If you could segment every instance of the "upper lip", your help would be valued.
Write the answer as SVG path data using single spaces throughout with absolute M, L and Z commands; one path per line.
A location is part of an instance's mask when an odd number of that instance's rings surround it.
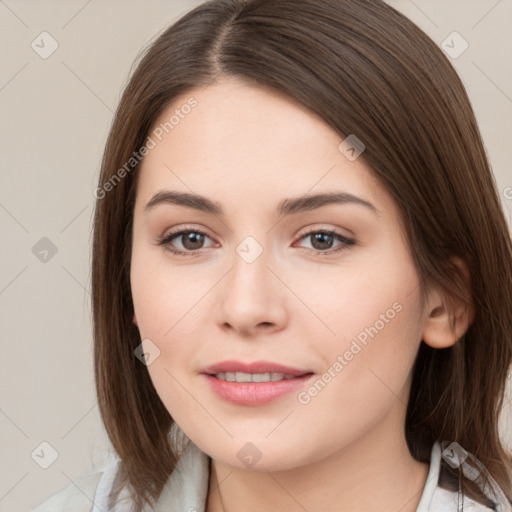
M 217 363 L 204 368 L 201 373 L 204 373 L 212 375 L 225 372 L 239 372 L 255 374 L 256 373 L 282 373 L 286 375 L 301 376 L 312 372 L 306 369 L 294 368 L 273 362 L 265 361 L 257 361 L 249 363 L 246 363 L 234 360 L 230 360 Z

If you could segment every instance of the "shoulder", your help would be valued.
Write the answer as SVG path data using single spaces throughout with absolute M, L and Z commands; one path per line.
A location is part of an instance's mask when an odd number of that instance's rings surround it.
M 98 509 L 98 501 L 103 501 L 106 488 L 110 488 L 110 481 L 117 468 L 117 461 L 111 460 L 100 469 L 97 469 L 80 477 L 68 485 L 62 490 L 51 496 L 34 508 L 28 512 L 95 512 L 98 510 L 107 510 L 102 508 Z
M 424 491 L 416 512 L 448 512 L 462 510 L 476 512 L 512 512 L 511 504 L 502 490 L 489 473 L 486 467 L 472 454 L 454 442 L 443 441 L 435 443 L 432 449 L 430 469 Z M 462 476 L 468 481 L 472 481 L 475 488 L 462 491 L 460 480 Z M 484 483 L 484 474 L 488 480 L 488 485 Z
M 131 512 L 133 500 L 129 489 L 125 485 L 121 490 L 113 506 L 109 507 L 108 500 L 120 463 L 117 459 L 113 459 L 101 469 L 90 473 L 70 484 L 60 492 L 52 496 L 29 512 Z M 193 443 L 189 442 L 183 449 L 177 466 L 170 476 L 160 495 L 154 510 L 158 512 L 173 510 L 195 510 L 199 512 L 203 512 L 208 488 L 209 474 L 209 457 L 205 454 Z M 143 512 L 153 512 L 153 508 L 148 504 Z

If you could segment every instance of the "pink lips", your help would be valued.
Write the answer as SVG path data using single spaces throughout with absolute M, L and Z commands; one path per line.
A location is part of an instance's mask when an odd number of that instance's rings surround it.
M 225 361 L 205 368 L 201 372 L 207 380 L 212 390 L 221 398 L 237 405 L 253 406 L 265 404 L 293 391 L 297 391 L 314 375 L 311 371 L 286 366 L 275 363 L 263 361 L 258 361 L 251 363 L 244 363 L 237 361 Z M 286 380 L 263 382 L 232 382 L 219 379 L 215 377 L 216 374 L 225 372 L 262 373 L 282 373 L 286 375 L 292 375 L 296 378 Z

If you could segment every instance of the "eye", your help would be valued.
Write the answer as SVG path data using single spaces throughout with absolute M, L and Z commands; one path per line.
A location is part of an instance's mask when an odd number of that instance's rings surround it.
M 199 249 L 202 249 L 206 238 L 210 238 L 205 232 L 195 229 L 182 229 L 170 233 L 158 240 L 157 245 L 164 246 L 167 251 L 179 256 L 196 256 L 200 255 Z M 302 235 L 299 240 L 302 240 L 310 238 L 313 246 L 311 249 L 315 254 L 324 255 L 340 252 L 355 244 L 355 241 L 348 238 L 335 230 L 312 230 Z M 176 249 L 173 245 L 174 240 L 181 240 L 182 248 Z M 332 250 L 333 244 L 338 239 L 339 245 Z
M 172 232 L 167 235 L 158 241 L 158 245 L 165 246 L 165 250 L 181 256 L 194 256 L 198 255 L 197 250 L 202 248 L 205 238 L 210 238 L 207 234 L 202 231 L 195 229 L 181 230 Z M 181 242 L 183 249 L 176 249 L 170 244 L 175 240 L 181 240 Z
M 335 230 L 314 230 L 306 233 L 301 236 L 300 240 L 311 238 L 312 250 L 317 254 L 328 255 L 326 254 L 336 253 L 346 249 L 350 246 L 355 244 L 355 241 L 348 238 Z M 331 249 L 335 240 L 339 240 L 340 244 L 337 248 Z

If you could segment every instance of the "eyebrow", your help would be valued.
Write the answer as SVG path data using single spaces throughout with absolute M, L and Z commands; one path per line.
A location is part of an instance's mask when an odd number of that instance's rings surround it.
M 280 202 L 277 207 L 277 212 L 280 216 L 284 216 L 317 209 L 330 204 L 353 204 L 363 206 L 369 209 L 378 215 L 379 211 L 373 204 L 361 198 L 349 193 L 343 192 L 328 192 L 314 195 L 309 195 L 286 199 Z M 146 205 L 144 211 L 146 212 L 158 205 L 164 204 L 168 204 L 181 206 L 216 215 L 220 217 L 224 217 L 224 213 L 222 207 L 219 202 L 214 202 L 203 196 L 190 193 L 167 190 L 157 192 Z

